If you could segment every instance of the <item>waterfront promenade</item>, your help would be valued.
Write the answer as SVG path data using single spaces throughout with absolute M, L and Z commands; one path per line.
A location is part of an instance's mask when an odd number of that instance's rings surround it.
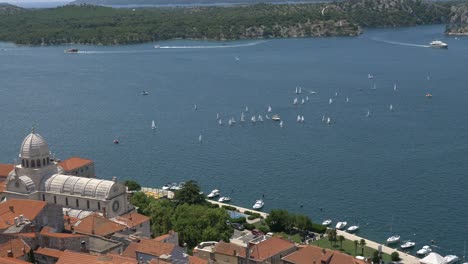
M 419 259 L 416 257 L 384 245 L 382 245 L 382 252 L 390 255 L 392 253 L 396 251 L 399 255 L 401 259 L 400 263 L 409 264 L 420 264 Z M 337 230 L 337 235 L 343 235 L 346 239 L 351 241 L 364 239 L 366 242 L 366 246 L 373 249 L 377 250 L 381 244 L 347 232 L 341 230 Z M 259 213 L 265 219 L 268 215 L 268 213 L 253 210 L 246 208 L 241 207 L 230 204 L 222 203 L 216 201 L 210 200 L 206 200 L 210 203 L 220 205 L 218 206 L 226 205 L 234 207 L 241 213 L 248 211 Z

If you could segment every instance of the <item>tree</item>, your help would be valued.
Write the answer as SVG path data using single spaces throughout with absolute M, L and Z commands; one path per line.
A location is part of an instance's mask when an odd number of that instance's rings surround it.
M 142 188 L 141 187 L 136 181 L 130 180 L 125 180 L 124 183 L 125 186 L 127 186 L 129 191 L 138 191 Z
M 364 250 L 366 243 L 365 239 L 361 239 L 359 243 L 361 247 L 362 253 L 361 255 L 364 256 Z
M 275 210 L 271 210 L 270 214 L 268 216 L 265 220 L 265 221 L 270 228 L 271 231 L 275 232 L 279 232 L 288 231 L 291 229 L 292 225 L 291 216 L 288 211 L 280 209 L 273 209 Z
M 328 241 L 329 240 L 331 245 L 333 244 L 331 243 L 336 243 L 337 237 L 337 233 L 336 229 L 329 229 L 328 234 L 327 232 L 328 237 Z
M 340 243 L 340 250 L 343 250 L 342 244 L 344 240 L 345 242 L 345 237 L 342 235 L 340 235 L 339 234 L 338 239 Z
M 204 195 L 200 193 L 200 188 L 197 183 L 196 181 L 187 181 L 180 190 L 175 192 L 174 200 L 176 200 L 179 204 L 183 204 L 186 203 L 191 205 L 196 204 L 205 204 L 206 202 Z
M 373 263 L 377 264 L 380 263 L 380 258 L 379 253 L 376 249 L 373 253 L 372 262 Z
M 173 229 L 172 217 L 174 213 L 175 205 L 172 201 L 165 199 L 160 199 L 156 200 L 148 200 L 150 201 L 143 211 L 144 214 L 150 217 L 151 223 L 151 230 L 153 235 L 157 236 L 161 235 L 166 234 Z
M 396 252 L 392 252 L 391 255 L 392 262 L 393 261 L 398 261 L 400 260 L 399 253 L 395 251 Z
M 137 192 L 133 194 L 131 198 L 131 204 L 138 208 L 138 212 L 141 213 L 143 213 L 152 200 L 156 200 L 154 198 L 150 197 L 148 197 L 145 193 L 141 192 Z
M 355 240 L 353 241 L 354 245 L 355 253 L 354 251 L 355 254 L 353 255 L 357 255 L 357 249 L 359 242 L 358 240 Z

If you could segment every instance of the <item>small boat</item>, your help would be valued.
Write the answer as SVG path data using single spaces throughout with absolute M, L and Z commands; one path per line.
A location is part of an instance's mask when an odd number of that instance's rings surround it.
M 168 184 L 167 184 L 163 186 L 162 189 L 163 190 L 169 190 L 170 189 L 170 185 Z
M 154 129 L 152 130 L 156 129 L 156 125 L 154 120 L 152 120 L 151 129 Z
M 140 93 L 143 95 L 149 95 L 149 92 L 144 90 Z
M 297 122 L 300 122 L 301 120 L 301 116 L 299 114 L 297 117 Z
M 318 92 L 314 91 L 310 91 L 311 94 L 316 94 Z
M 241 59 L 239 57 L 235 56 L 234 59 L 235 57 L 235 61 L 239 61 Z
M 200 134 L 198 138 L 198 140 L 201 144 L 202 140 L 202 135 Z
M 197 105 L 195 103 L 193 110 L 197 111 L 195 110 L 197 110 Z
M 280 121 L 279 127 L 280 126 L 282 129 L 283 125 L 283 121 Z
M 331 97 L 329 100 L 329 104 L 332 104 L 333 103 L 333 99 Z
M 218 112 L 216 115 L 216 116 L 217 121 L 220 117 Z
M 258 120 L 259 122 L 263 122 L 264 121 L 262 115 L 258 115 Z
M 263 200 L 256 200 L 255 204 L 253 205 L 253 209 L 261 209 L 264 205 L 264 204 Z
M 207 195 L 208 198 L 213 198 L 220 195 L 220 193 L 218 189 L 215 189 L 211 191 L 210 194 Z
M 296 87 L 295 90 L 295 94 L 296 94 L 300 93 L 298 91 L 298 87 Z
M 390 237 L 386 240 L 387 244 L 391 244 L 398 243 L 400 241 L 400 237 L 399 235 L 395 235 Z
M 432 94 L 428 92 L 429 93 L 426 93 L 425 97 L 428 98 L 432 98 Z
M 218 119 L 218 124 L 221 125 L 223 124 L 222 119 Z
M 233 125 L 231 124 L 233 124 L 231 119 L 228 120 L 228 125 L 231 126 Z
M 394 86 L 393 90 L 396 91 L 397 91 L 397 85 L 395 83 Z
M 431 251 L 432 253 L 432 249 L 430 248 L 431 247 L 426 245 L 424 246 L 419 250 L 415 253 L 418 255 L 426 255 L 430 253 Z
M 265 118 L 268 120 L 270 120 L 270 118 L 266 113 Z
M 352 226 L 347 229 L 347 231 L 350 233 L 357 232 L 359 228 L 359 226 L 355 225 Z
M 249 110 L 248 106 L 245 107 L 245 112 L 248 112 Z
M 245 120 L 244 112 L 241 113 L 240 121 L 242 122 L 246 121 Z
M 443 42 L 438 40 L 435 40 L 429 43 L 430 47 L 435 48 L 448 48 L 448 44 L 447 44 Z
M 154 45 L 154 49 L 155 47 L 156 49 L 161 47 L 159 46 L 161 45 Z
M 407 241 L 400 246 L 402 249 L 408 249 L 414 247 L 416 243 L 411 241 Z
M 326 118 L 324 114 L 322 117 L 322 122 L 326 122 L 325 121 Z
M 370 115 L 370 110 L 368 110 L 366 116 L 366 117 L 370 117 L 371 113 Z
M 80 51 L 76 48 L 74 48 L 70 49 L 64 50 L 64 53 L 77 53 Z
M 309 101 L 309 97 L 307 95 L 306 97 L 306 101 Z
M 393 106 L 394 105 L 390 104 L 389 109 L 391 111 L 393 111 Z
M 324 220 L 322 223 L 323 226 L 329 226 L 332 222 L 332 220 L 330 219 L 326 219 L 328 220 Z
M 346 97 L 346 103 L 350 102 L 349 101 L 349 97 Z
M 279 115 L 275 114 L 274 114 L 271 119 L 274 121 L 280 121 L 281 120 Z
M 305 102 L 304 98 L 302 98 L 301 103 L 302 104 L 306 103 Z
M 219 197 L 218 202 L 223 202 L 221 203 L 226 202 L 230 202 L 231 200 L 231 198 L 229 197 L 224 196 L 220 198 Z
M 331 118 L 329 117 L 328 117 L 326 122 L 327 124 L 331 124 L 332 122 Z
M 272 110 L 271 106 L 268 106 L 268 108 L 267 112 L 270 113 L 272 112 Z
M 338 95 L 338 92 L 335 92 L 335 97 L 339 96 Z
M 257 121 L 256 118 L 256 116 L 252 116 L 251 118 L 251 122 L 254 123 Z
M 303 88 L 299 87 L 299 94 L 302 94 L 302 89 Z
M 305 122 L 304 117 L 305 116 L 301 116 L 301 118 L 300 122 L 303 123 Z
M 347 222 L 338 222 L 335 227 L 336 229 L 341 230 L 345 228 L 347 224 Z
M 373 79 L 375 77 L 369 73 L 368 75 L 368 79 Z
M 116 137 L 113 141 L 114 144 L 119 144 L 119 139 L 117 138 Z
M 455 263 L 459 261 L 459 258 L 455 255 L 448 255 L 444 257 L 444 259 L 446 262 L 446 264 L 451 264 Z
M 298 102 L 298 98 L 297 97 L 293 100 L 293 104 L 296 105 Z

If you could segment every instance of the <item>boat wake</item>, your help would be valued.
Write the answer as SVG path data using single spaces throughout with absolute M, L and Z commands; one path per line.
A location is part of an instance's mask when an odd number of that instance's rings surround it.
M 410 43 L 401 42 L 391 41 L 383 39 L 376 38 L 372 38 L 372 40 L 379 42 L 388 43 L 386 44 L 400 45 L 405 46 L 420 47 L 427 48 L 431 46 L 427 45 L 423 45 Z
M 268 41 L 255 41 L 257 42 L 252 42 L 243 44 L 231 45 L 216 45 L 196 46 L 161 46 L 158 48 L 163 49 L 209 49 L 228 48 L 237 48 L 244 47 L 255 46 L 266 42 Z

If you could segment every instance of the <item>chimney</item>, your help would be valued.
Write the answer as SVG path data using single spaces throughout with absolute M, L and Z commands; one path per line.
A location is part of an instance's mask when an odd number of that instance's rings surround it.
M 13 212 L 14 212 L 14 206 L 10 205 L 9 208 L 10 211 Z
M 20 222 L 19 223 L 19 218 L 17 217 L 15 217 L 14 220 L 15 225 L 18 226 L 19 226 Z
M 8 250 L 7 253 L 7 257 L 13 258 L 13 254 L 12 250 Z
M 22 213 L 19 217 L 20 221 L 20 223 L 23 223 L 24 221 L 24 216 Z

